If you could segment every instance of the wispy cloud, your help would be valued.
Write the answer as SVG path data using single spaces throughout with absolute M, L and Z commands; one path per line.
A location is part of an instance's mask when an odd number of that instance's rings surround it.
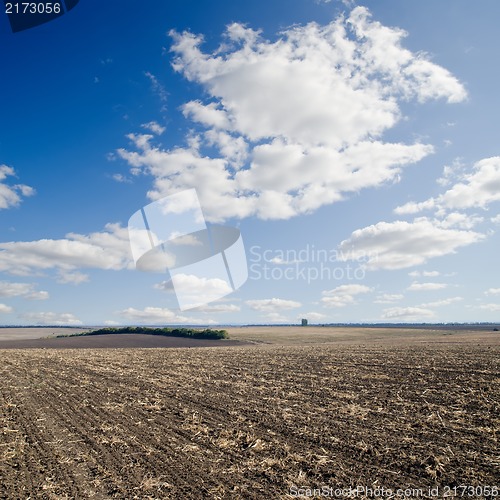
M 426 321 L 431 319 L 435 317 L 435 313 L 432 310 L 419 307 L 396 307 L 392 308 L 384 309 L 382 315 L 382 319 L 388 320 L 392 320 L 400 322 L 419 321 Z
M 444 283 L 429 282 L 421 283 L 417 282 L 413 282 L 407 289 L 409 291 L 427 291 L 438 290 L 442 289 L 447 288 L 448 285 Z
M 166 111 L 167 109 L 168 93 L 163 85 L 155 75 L 148 71 L 144 73 L 146 77 L 150 80 L 152 89 L 156 94 L 162 104 L 161 111 Z

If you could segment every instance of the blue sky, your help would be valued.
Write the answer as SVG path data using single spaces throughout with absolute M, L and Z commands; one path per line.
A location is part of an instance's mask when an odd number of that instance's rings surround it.
M 0 128 L 0 324 L 146 324 L 291 323 L 305 317 L 312 322 L 468 322 L 500 320 L 500 290 L 498 258 L 500 219 L 500 152 L 498 148 L 499 4 L 496 0 L 395 2 L 386 0 L 355 2 L 301 0 L 240 2 L 147 1 L 126 0 L 119 4 L 83 0 L 70 12 L 51 22 L 13 35 L 5 15 L 0 15 L 1 67 Z M 246 252 L 249 279 L 236 291 L 195 309 L 181 310 L 167 274 L 137 271 L 130 251 L 128 219 L 145 205 L 195 187 L 206 221 L 239 228 Z M 196 289 L 208 284 L 186 280 Z

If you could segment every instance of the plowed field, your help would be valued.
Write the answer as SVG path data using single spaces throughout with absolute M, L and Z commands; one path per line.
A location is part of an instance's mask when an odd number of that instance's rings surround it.
M 420 498 L 429 497 L 428 488 L 463 485 L 498 486 L 500 466 L 498 432 L 500 425 L 499 346 L 459 344 L 455 345 L 337 345 L 242 347 L 190 349 L 0 350 L 0 498 L 159 499 L 208 498 L 285 498 L 307 493 L 306 488 L 421 488 Z M 356 498 L 370 498 L 359 493 Z

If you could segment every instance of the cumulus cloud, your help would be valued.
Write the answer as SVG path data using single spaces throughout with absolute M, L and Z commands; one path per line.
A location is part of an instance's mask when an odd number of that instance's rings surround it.
M 0 272 L 5 272 L 15 275 L 32 275 L 42 270 L 55 269 L 62 271 L 62 279 L 64 280 L 65 273 L 80 268 L 88 268 L 114 270 L 119 270 L 132 266 L 132 259 L 130 253 L 128 230 L 117 224 L 107 224 L 103 232 L 97 232 L 86 235 L 70 233 L 63 239 L 45 239 L 33 241 L 24 241 L 0 243 Z M 82 276 L 76 278 L 81 281 Z
M 373 291 L 370 287 L 364 285 L 352 284 L 350 285 L 342 285 L 331 290 L 323 291 L 322 294 L 323 296 L 321 300 L 322 304 L 326 307 L 337 308 L 344 307 L 348 305 L 356 304 L 355 295 L 363 294 Z
M 414 321 L 424 321 L 432 318 L 436 315 L 432 310 L 419 307 L 395 307 L 391 308 L 383 309 L 382 315 L 382 319 L 389 320 L 393 320 L 401 322 Z
M 295 301 L 276 298 L 269 299 L 249 300 L 245 302 L 251 309 L 261 312 L 272 313 L 276 313 L 280 311 L 288 310 L 296 308 L 301 307 L 302 303 Z
M 173 68 L 187 79 L 200 85 L 208 99 L 189 101 L 182 106 L 183 115 L 197 127 L 188 140 L 188 146 L 169 149 L 153 144 L 151 135 L 136 137 L 134 150 L 122 149 L 118 151 L 136 173 L 139 168 L 154 177 L 154 187 L 147 195 L 153 200 L 183 189 L 196 187 L 209 220 L 218 221 L 232 217 L 240 218 L 254 216 L 264 219 L 286 219 L 338 201 L 359 190 L 397 181 L 403 167 L 418 161 L 433 151 L 433 146 L 419 143 L 409 144 L 384 142 L 383 135 L 401 120 L 400 101 L 442 99 L 451 103 L 465 100 L 466 92 L 461 83 L 445 69 L 429 61 L 424 53 L 415 54 L 401 46 L 405 34 L 402 30 L 386 27 L 372 20 L 367 8 L 355 7 L 348 17 L 343 16 L 324 26 L 313 23 L 284 30 L 277 41 L 265 40 L 260 32 L 237 23 L 228 26 L 223 46 L 211 53 L 202 51 L 203 36 L 172 31 Z
M 0 297 L 13 297 L 20 296 L 30 300 L 45 300 L 49 298 L 48 292 L 44 291 L 39 291 L 35 290 L 35 285 L 30 283 L 18 283 L 12 282 L 0 281 Z
M 488 290 L 484 292 L 487 295 L 500 295 L 500 288 L 489 288 Z
M 33 312 L 29 313 L 24 313 L 19 316 L 30 324 L 40 325 L 69 326 L 73 326 L 80 325 L 83 323 L 71 313 L 40 312 Z
M 27 197 L 32 196 L 35 192 L 32 187 L 22 184 L 18 184 L 10 185 L 4 182 L 9 177 L 16 177 L 15 171 L 13 168 L 3 164 L 0 164 L 0 210 L 18 206 L 20 203 L 23 197 Z
M 167 308 L 155 307 L 146 307 L 142 310 L 130 307 L 117 313 L 126 320 L 133 323 L 146 324 L 170 324 L 174 323 L 191 324 L 204 324 L 213 323 L 213 321 L 209 320 L 190 317 L 179 315 Z
M 460 247 L 481 241 L 485 238 L 484 234 L 468 230 L 446 229 L 438 227 L 430 219 L 421 218 L 411 222 L 404 221 L 382 222 L 354 231 L 349 238 L 341 242 L 339 246 L 339 260 L 349 260 L 366 259 L 367 269 L 399 269 L 422 264 L 433 258 L 453 253 Z

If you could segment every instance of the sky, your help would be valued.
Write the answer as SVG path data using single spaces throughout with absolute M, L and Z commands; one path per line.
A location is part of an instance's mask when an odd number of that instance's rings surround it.
M 216 1 L 124 0 L 118 3 L 82 0 L 69 12 L 45 24 L 13 33 L 3 11 L 0 19 L 0 325 L 239 324 L 296 323 L 306 317 L 310 323 L 495 322 L 500 321 L 500 287 L 498 257 L 500 242 L 500 177 L 498 65 L 500 3 L 495 0 L 345 1 L 292 0 Z M 210 240 L 214 261 L 205 255 L 190 267 L 142 270 L 128 223 L 167 201 L 171 215 L 154 220 L 155 227 L 188 246 L 200 244 L 194 231 L 223 226 L 221 249 Z M 182 233 L 172 218 L 193 191 L 198 222 Z M 227 270 L 233 274 L 230 288 L 221 277 Z M 183 301 L 183 293 L 203 299 Z

